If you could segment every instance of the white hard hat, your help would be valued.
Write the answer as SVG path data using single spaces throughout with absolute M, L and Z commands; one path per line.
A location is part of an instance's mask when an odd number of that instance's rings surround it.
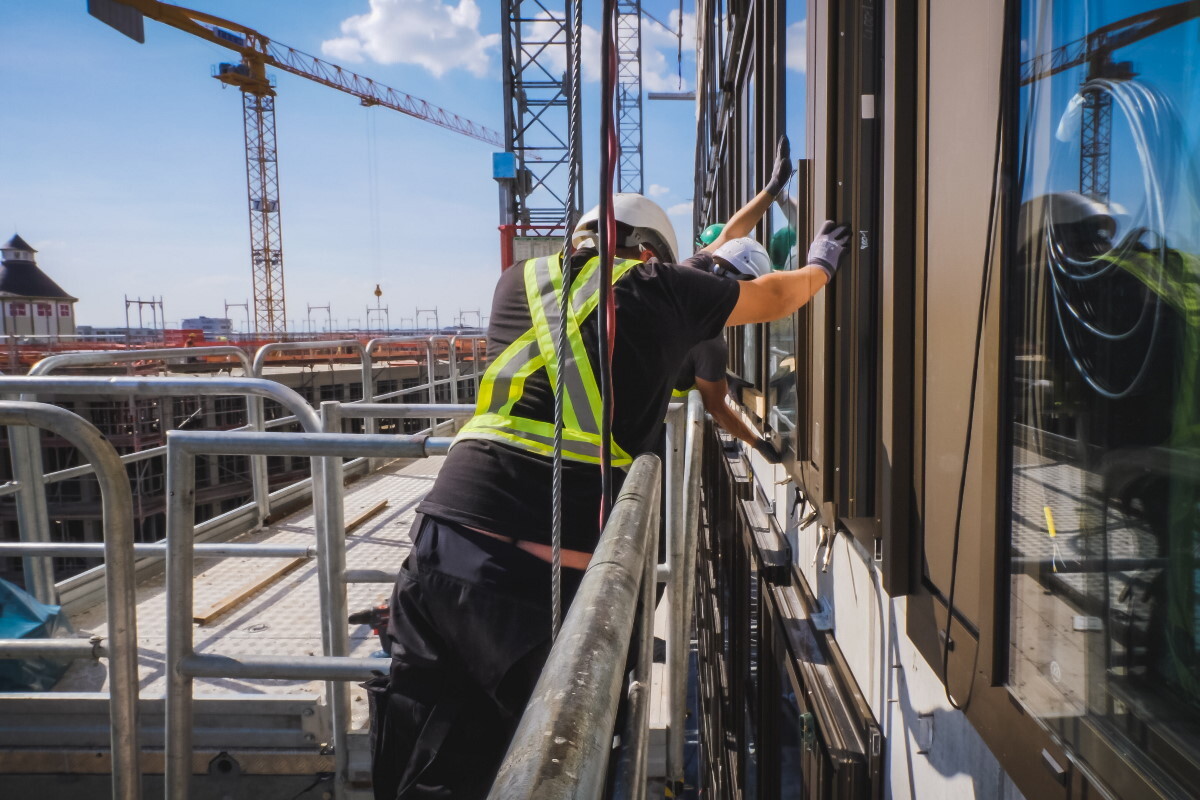
M 770 273 L 772 269 L 770 257 L 765 248 L 752 238 L 742 237 L 725 242 L 713 254 L 714 258 L 724 261 L 739 274 L 739 279 L 752 279 Z
M 638 247 L 649 244 L 663 262 L 672 263 L 676 261 L 676 235 L 668 216 L 658 204 L 640 194 L 634 193 L 618 193 L 613 196 L 614 214 L 617 222 L 633 229 L 625 238 L 618 236 L 617 247 Z M 599 216 L 599 206 L 596 206 L 581 217 L 572 234 L 572 246 L 578 249 L 588 242 L 598 246 L 597 228 Z

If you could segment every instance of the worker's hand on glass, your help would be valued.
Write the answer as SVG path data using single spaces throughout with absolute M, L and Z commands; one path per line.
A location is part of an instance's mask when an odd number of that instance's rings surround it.
M 771 177 L 763 190 L 775 197 L 783 190 L 791 176 L 793 170 L 793 166 L 790 156 L 790 147 L 787 135 L 783 135 L 778 139 L 776 157 L 773 165 Z
M 754 449 L 765 458 L 768 463 L 773 464 L 782 464 L 782 456 L 778 449 L 765 437 L 761 437 L 754 443 Z
M 845 248 L 849 240 L 850 231 L 847 225 L 838 224 L 831 220 L 826 220 L 817 235 L 812 242 L 808 251 L 807 264 L 821 268 L 831 280 L 837 270 Z

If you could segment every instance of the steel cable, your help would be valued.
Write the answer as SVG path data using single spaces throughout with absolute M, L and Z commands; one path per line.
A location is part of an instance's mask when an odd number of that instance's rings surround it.
M 581 107 L 580 97 L 581 49 L 579 45 L 582 31 L 582 0 L 568 1 L 568 18 L 564 22 L 570 68 L 568 75 L 568 127 L 569 163 L 567 201 L 564 217 L 564 241 L 560 258 L 562 278 L 559 325 L 556 350 L 559 367 L 554 389 L 554 430 L 552 471 L 551 638 L 556 640 L 562 619 L 561 559 L 562 541 L 562 443 L 565 389 L 564 370 L 569 358 L 568 325 L 570 310 L 571 282 L 570 259 L 573 254 L 571 240 L 573 230 L 579 210 L 576 205 L 580 158 L 577 152 Z M 565 27 L 569 23 L 569 32 Z

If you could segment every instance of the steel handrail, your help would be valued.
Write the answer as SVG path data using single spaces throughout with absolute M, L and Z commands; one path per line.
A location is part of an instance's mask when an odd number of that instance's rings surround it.
M 489 796 L 490 800 L 513 798 L 599 798 L 604 788 L 616 714 L 639 594 L 652 606 L 655 592 L 652 567 L 656 558 L 661 467 L 657 457 L 647 453 L 634 462 L 526 708 Z M 644 738 L 630 745 L 641 750 L 647 745 Z M 634 678 L 640 683 L 650 681 L 644 673 Z
M 138 740 L 138 684 L 135 592 L 133 578 L 133 502 L 128 476 L 113 447 L 93 425 L 72 412 L 49 404 L 20 401 L 0 401 L 0 425 L 19 426 L 47 429 L 70 442 L 94 464 L 102 498 L 108 629 L 109 640 L 110 724 L 113 797 L 117 800 L 137 800 L 141 794 L 141 776 Z
M 251 366 L 251 375 L 255 378 L 263 379 L 267 356 L 278 352 L 308 350 L 335 350 L 346 349 L 356 352 L 359 357 L 363 399 L 370 397 L 372 374 L 365 348 L 357 339 L 337 339 L 322 341 L 295 341 L 266 343 L 256 351 Z M 260 522 L 269 518 L 271 511 L 267 462 L 265 456 L 255 456 L 250 459 L 251 482 L 254 489 L 254 501 L 258 508 Z M 265 421 L 265 409 L 262 399 L 254 399 L 258 419 Z
M 31 541 L 50 541 L 49 520 L 44 486 L 46 481 L 36 478 L 44 472 L 41 447 L 30 428 L 16 428 L 11 432 L 10 445 L 17 457 L 13 459 L 14 482 L 19 485 L 9 493 L 19 494 L 17 509 L 19 525 L 23 539 Z M 203 355 L 223 355 L 237 358 L 247 376 L 250 372 L 249 356 L 241 348 L 228 345 L 188 348 L 161 348 L 115 351 L 70 351 L 47 356 L 33 365 L 28 372 L 29 376 L 47 375 L 60 368 L 75 366 L 117 364 L 151 360 L 169 361 Z M 33 594 L 43 602 L 56 602 L 57 597 L 51 564 L 48 559 L 27 559 L 24 564 L 24 574 Z M 247 397 L 248 423 L 261 431 L 261 419 L 255 419 L 253 401 Z M 78 476 L 91 473 L 83 471 Z M 21 397 L 29 401 L 33 397 Z
M 320 430 L 320 422 L 312 408 L 294 391 L 278 383 L 250 378 L 227 377 L 219 381 L 203 378 L 117 376 L 62 376 L 28 375 L 24 376 L 0 376 L 0 393 L 30 397 L 48 394 L 94 395 L 127 397 L 141 394 L 163 396 L 232 395 L 244 394 L 271 398 L 293 411 L 306 430 Z M 48 513 L 46 504 L 40 442 L 20 428 L 14 428 L 11 444 L 18 499 L 18 515 L 22 541 L 49 541 Z M 51 562 L 47 558 L 27 557 L 24 564 L 33 593 L 42 602 L 56 602 Z M 256 489 L 256 493 L 266 489 L 265 482 Z
M 451 438 L 335 433 L 242 433 L 195 431 L 170 431 L 167 438 L 167 647 L 166 670 L 168 675 L 165 786 L 167 800 L 186 800 L 191 776 L 192 679 L 199 674 L 211 676 L 212 672 L 192 673 L 194 669 L 213 669 L 213 659 L 195 654 L 191 615 L 193 605 L 192 564 L 194 555 L 195 459 L 198 455 L 241 455 L 308 456 L 313 460 L 314 514 L 320 556 L 321 628 L 325 657 L 346 659 L 348 640 L 345 586 L 345 544 L 341 473 L 325 464 L 348 456 L 413 458 L 446 452 Z M 344 685 L 326 687 L 330 702 L 338 782 L 345 782 L 347 762 L 348 694 Z M 321 405 L 326 427 L 334 422 L 340 403 L 328 402 Z M 284 659 L 279 668 L 296 666 L 293 660 Z

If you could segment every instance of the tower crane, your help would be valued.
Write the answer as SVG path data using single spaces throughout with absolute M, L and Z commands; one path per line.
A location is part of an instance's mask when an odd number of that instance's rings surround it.
M 1083 85 L 1095 79 L 1128 80 L 1135 76 L 1129 63 L 1112 61 L 1114 51 L 1196 17 L 1200 15 L 1200 0 L 1190 0 L 1140 13 L 1100 27 L 1077 39 L 1027 60 L 1021 65 L 1020 84 L 1025 86 L 1081 65 L 1088 65 Z M 1087 90 L 1082 93 L 1080 168 L 1080 193 L 1106 203 L 1109 197 L 1112 124 L 1112 97 L 1107 92 Z
M 280 230 L 278 172 L 274 109 L 275 89 L 265 70 L 269 67 L 288 72 L 358 97 L 363 105 L 388 108 L 497 147 L 504 147 L 500 134 L 421 99 L 272 40 L 250 28 L 209 14 L 153 0 L 88 0 L 89 13 L 140 43 L 144 43 L 144 17 L 149 17 L 240 54 L 240 63 L 221 63 L 215 68 L 213 78 L 242 91 L 247 169 L 255 328 L 259 333 L 274 334 L 286 332 L 283 261 Z

